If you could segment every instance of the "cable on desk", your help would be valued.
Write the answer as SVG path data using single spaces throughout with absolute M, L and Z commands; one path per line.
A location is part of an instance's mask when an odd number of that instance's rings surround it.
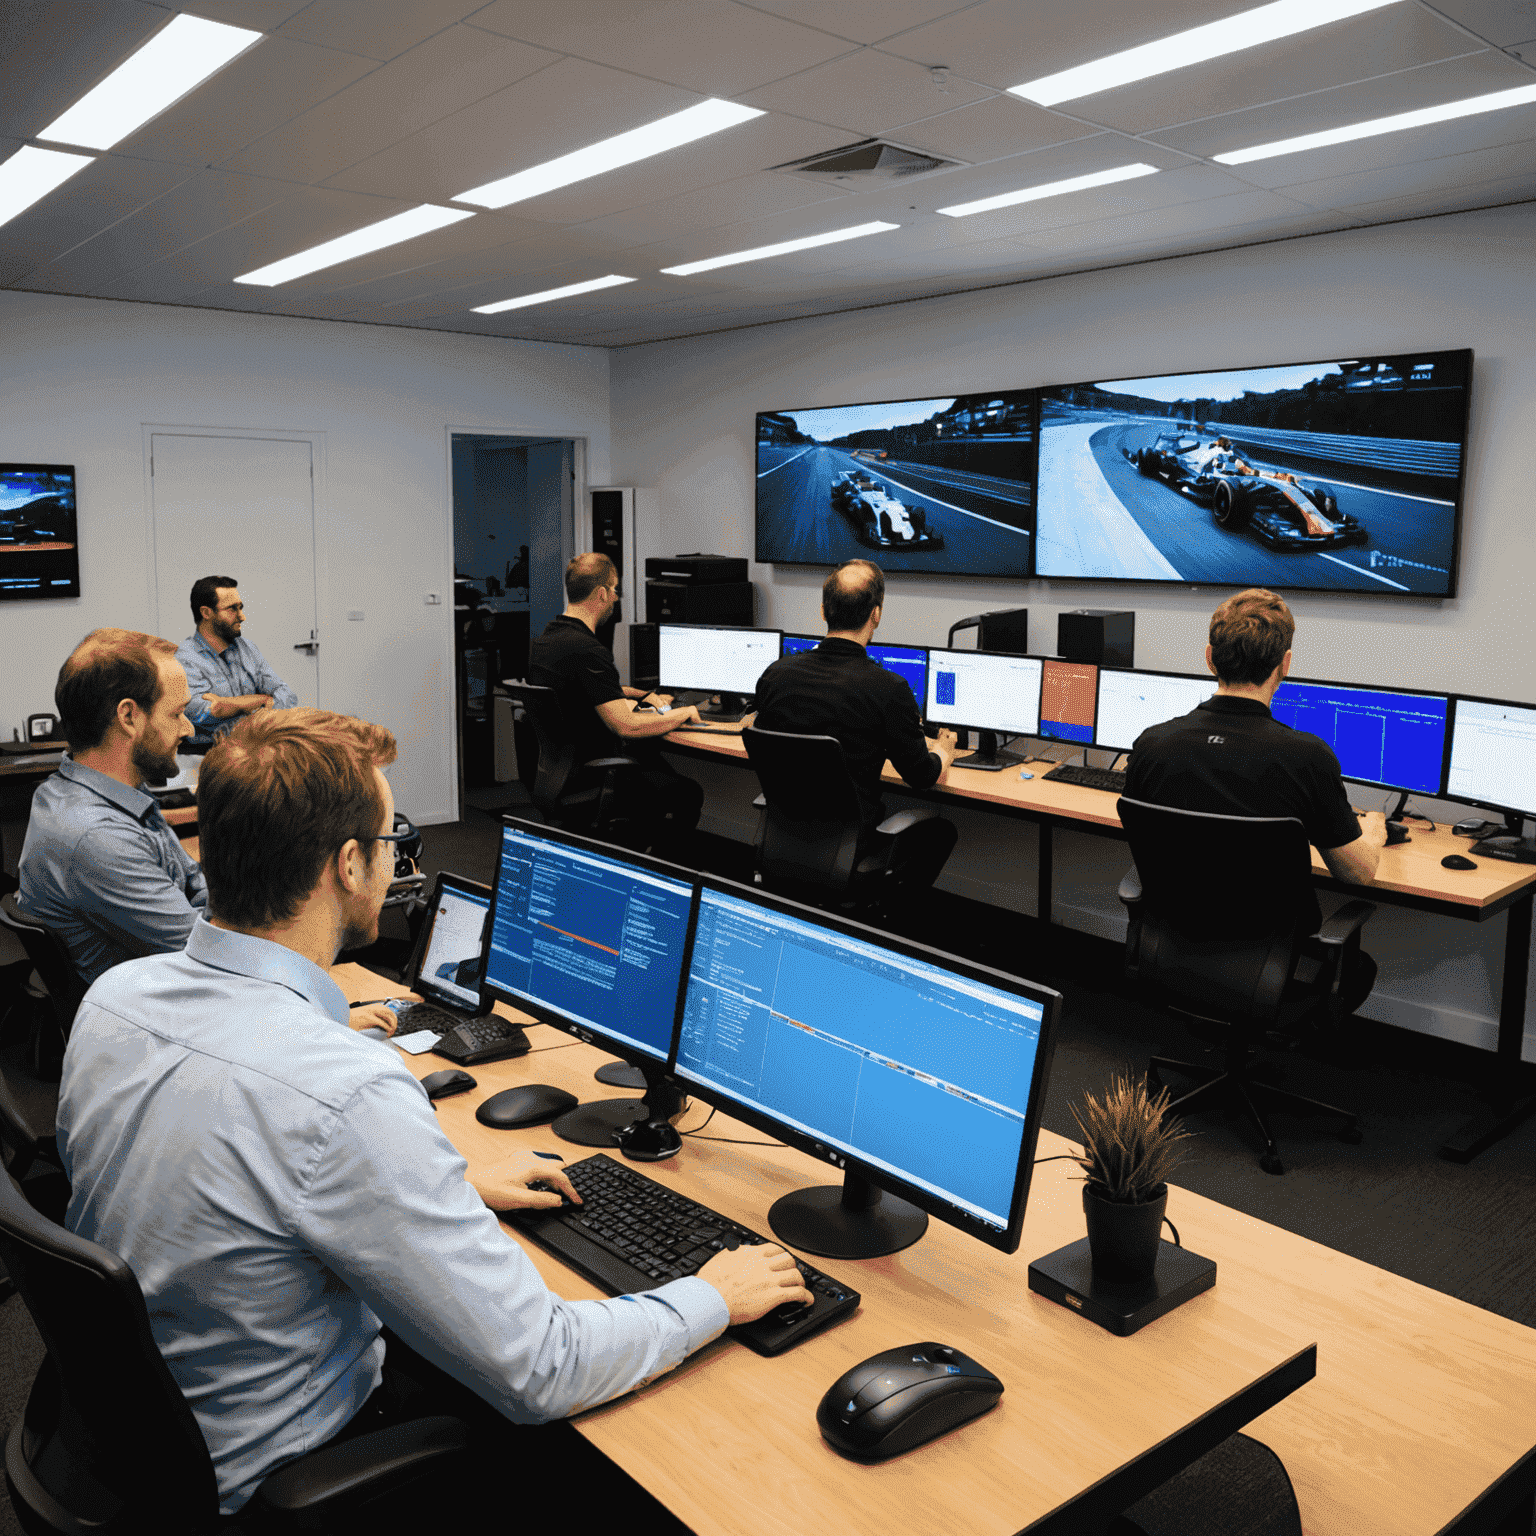
M 724 1138 L 716 1136 L 703 1136 L 699 1133 L 710 1123 L 716 1112 L 716 1107 L 712 1106 L 709 1113 L 699 1127 L 692 1130 L 678 1132 L 683 1136 L 693 1136 L 699 1139 L 729 1144 L 746 1145 L 755 1145 L 771 1147 L 785 1147 L 785 1142 L 750 1140 L 736 1138 Z

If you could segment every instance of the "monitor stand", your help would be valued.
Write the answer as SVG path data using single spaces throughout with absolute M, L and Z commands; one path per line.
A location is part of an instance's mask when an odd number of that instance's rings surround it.
M 883 1191 L 861 1175 L 848 1170 L 843 1184 L 805 1188 L 782 1197 L 769 1209 L 769 1225 L 784 1245 L 826 1257 L 857 1259 L 893 1254 L 915 1243 L 925 1232 L 930 1218 L 918 1208 Z
M 1525 864 L 1536 864 L 1536 838 L 1524 836 L 1525 817 L 1519 812 L 1505 812 L 1506 830 L 1494 837 L 1484 839 L 1473 844 L 1469 851 L 1474 854 L 1481 854 Z
M 641 1064 L 638 1069 L 643 1076 L 646 1090 L 643 1098 L 602 1099 L 579 1104 L 556 1119 L 550 1127 L 556 1136 L 582 1146 L 609 1148 L 615 1146 L 615 1134 L 637 1123 L 669 1122 L 683 1107 L 682 1091 L 667 1077 L 664 1066 Z
M 702 720 L 711 722 L 734 723 L 740 720 L 747 712 L 750 698 L 746 695 L 724 691 L 718 693 L 718 702 L 712 709 L 699 704 L 699 712 Z M 714 697 L 706 694 L 705 698 Z
M 969 757 L 955 760 L 954 766 L 958 768 L 994 772 L 1021 765 L 1027 761 L 1026 756 L 1004 749 L 999 749 L 997 745 L 997 732 L 989 730 L 979 730 L 979 749 Z

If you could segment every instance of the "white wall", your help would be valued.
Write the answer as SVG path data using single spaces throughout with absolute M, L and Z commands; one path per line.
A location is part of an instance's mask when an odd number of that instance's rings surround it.
M 401 808 L 425 823 L 454 816 L 451 517 L 448 429 L 587 438 L 589 471 L 600 481 L 608 480 L 608 355 L 601 350 L 343 324 L 7 292 L 0 294 L 0 460 L 75 463 L 79 479 L 81 598 L 0 605 L 0 729 L 7 737 L 27 712 L 50 708 L 57 667 L 86 631 L 101 624 L 150 629 L 153 613 L 143 424 L 300 430 L 325 433 L 325 472 L 316 505 L 321 630 L 321 704 L 381 722 L 397 733 L 402 753 L 391 778 Z M 429 589 L 443 594 L 442 606 L 423 606 Z M 363 624 L 344 621 L 353 607 L 367 612 Z
M 700 549 L 751 557 L 756 411 L 1405 350 L 1473 347 L 1475 360 L 1459 597 L 1444 601 L 1297 593 L 1297 673 L 1530 699 L 1536 692 L 1536 538 L 1532 538 L 1531 443 L 1536 417 L 1536 205 L 1524 205 L 1039 281 L 1000 289 L 616 351 L 612 360 L 613 469 L 620 480 L 655 491 L 661 543 L 640 555 Z M 1053 651 L 1057 612 L 1082 606 L 1135 609 L 1138 665 L 1182 671 L 1197 667 L 1215 589 L 895 576 L 889 578 L 884 638 L 942 645 L 952 620 L 979 609 L 1027 604 L 1034 650 Z M 1481 927 L 1382 911 L 1371 947 L 1383 961 L 1383 979 L 1369 1012 L 1393 1021 L 1491 1046 L 1502 953 L 1503 919 Z M 1004 839 L 1016 854 L 1012 875 L 999 867 L 997 824 L 969 862 L 967 828 L 946 883 L 969 894 L 1034 911 L 1033 831 Z M 754 566 L 759 623 L 815 632 L 824 569 Z M 1093 930 L 1118 932 L 1112 880 L 1075 880 L 1066 847 L 1056 855 L 1058 916 Z M 1123 847 L 1094 843 L 1106 868 L 1124 866 Z

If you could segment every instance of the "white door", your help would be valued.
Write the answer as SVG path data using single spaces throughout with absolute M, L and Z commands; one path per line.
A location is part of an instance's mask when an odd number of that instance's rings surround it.
M 196 628 L 190 608 L 190 587 L 203 575 L 226 575 L 236 579 L 246 608 L 243 635 L 257 646 L 271 667 L 297 694 L 300 704 L 314 706 L 319 702 L 319 642 L 316 593 L 312 446 L 308 441 L 166 433 L 151 435 L 151 471 L 158 635 L 180 642 Z

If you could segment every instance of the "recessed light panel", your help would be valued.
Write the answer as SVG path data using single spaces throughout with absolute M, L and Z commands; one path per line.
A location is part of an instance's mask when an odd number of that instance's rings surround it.
M 830 232 L 714 257 L 661 270 L 668 275 L 690 275 L 727 266 L 765 259 L 897 229 L 899 225 L 877 221 Z
M 39 138 L 103 150 L 108 149 L 191 91 L 260 39 L 264 34 L 181 13 L 82 98 L 38 134 Z
M 0 225 L 5 224 L 33 205 L 77 172 L 93 162 L 93 157 L 27 146 L 20 149 L 0 165 Z
M 962 204 L 939 208 L 938 213 L 957 218 L 1136 178 L 1156 173 L 1159 167 L 1143 163 L 1133 163 L 1081 176 L 1021 189 Z
M 539 292 L 475 308 L 472 312 L 480 314 L 494 314 L 544 303 L 584 293 L 632 282 L 636 280 L 626 276 L 612 274 L 607 276 L 559 288 Z
M 354 258 L 388 247 L 475 216 L 467 211 L 422 205 L 235 278 L 238 283 L 263 286 L 276 286 Z

